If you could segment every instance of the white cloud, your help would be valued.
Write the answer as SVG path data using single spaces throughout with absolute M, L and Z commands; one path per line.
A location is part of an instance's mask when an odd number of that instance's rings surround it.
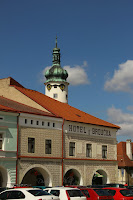
M 47 66 L 47 67 L 43 69 L 40 75 L 40 82 L 41 82 L 45 83 L 46 79 L 45 76 L 45 72 L 53 66 Z
M 130 60 L 126 61 L 126 62 L 119 65 L 119 69 L 117 70 L 115 70 L 114 75 L 111 79 L 109 79 L 105 82 L 104 89 L 110 91 L 118 91 L 129 92 L 133 92 L 133 60 Z
M 127 110 L 132 111 L 133 111 L 133 106 L 129 106 L 128 105 Z
M 121 109 L 117 109 L 113 106 L 111 106 L 113 107 L 108 109 L 108 113 L 109 121 L 110 121 L 115 124 L 116 124 L 122 128 L 118 131 L 118 135 L 123 135 L 131 137 L 132 136 L 133 138 L 133 114 L 126 113 L 122 112 L 122 110 Z
M 90 84 L 90 81 L 88 79 L 87 74 L 82 66 L 78 66 L 78 65 L 74 67 L 66 66 L 64 66 L 64 69 L 67 70 L 68 74 L 69 75 L 67 81 L 68 79 L 68 82 L 72 85 L 77 85 Z
M 90 84 L 90 82 L 88 78 L 87 74 L 84 68 L 85 67 L 87 67 L 88 66 L 86 60 L 85 62 L 84 60 L 83 65 L 79 66 L 79 65 L 74 66 L 76 67 L 66 66 L 63 67 L 66 71 L 67 69 L 68 75 L 67 81 L 71 84 L 69 85 L 75 85 L 75 86 L 77 85 Z M 41 82 L 45 82 L 46 80 L 44 75 L 46 71 L 46 70 L 51 68 L 51 66 L 48 66 L 42 71 L 40 80 Z

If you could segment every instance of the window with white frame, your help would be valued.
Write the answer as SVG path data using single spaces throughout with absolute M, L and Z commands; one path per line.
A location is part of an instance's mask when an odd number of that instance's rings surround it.
M 69 156 L 75 156 L 75 142 L 70 142 L 69 145 Z
M 3 121 L 4 119 L 4 117 L 0 116 L 0 121 Z
M 47 154 L 51 154 L 51 147 L 52 143 L 51 140 L 47 140 L 46 138 L 45 143 L 45 153 Z
M 28 153 L 34 153 L 35 151 L 35 138 L 28 138 Z
M 87 157 L 91 158 L 92 156 L 92 144 L 86 144 L 86 157 Z
M 107 158 L 107 145 L 102 145 L 102 158 Z
M 4 149 L 2 148 L 3 144 L 3 133 L 0 133 L 0 150 Z

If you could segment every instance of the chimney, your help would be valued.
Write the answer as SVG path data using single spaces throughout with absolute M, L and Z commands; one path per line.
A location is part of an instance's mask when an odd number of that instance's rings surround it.
M 132 160 L 132 148 L 131 139 L 127 139 L 126 142 L 126 153 L 130 160 Z

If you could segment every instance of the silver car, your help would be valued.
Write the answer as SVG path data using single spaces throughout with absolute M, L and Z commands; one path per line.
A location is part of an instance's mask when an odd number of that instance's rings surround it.
M 48 188 L 43 190 L 46 191 L 60 198 L 60 200 L 86 200 L 86 196 L 84 196 L 84 195 L 80 190 L 76 188 L 66 187 L 54 187 L 52 188 Z

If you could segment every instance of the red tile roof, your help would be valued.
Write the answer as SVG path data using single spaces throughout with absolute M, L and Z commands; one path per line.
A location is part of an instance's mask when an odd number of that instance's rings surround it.
M 0 111 L 9 111 L 12 112 L 10 111 L 14 112 L 15 110 L 6 106 L 0 105 Z
M 9 111 L 16 112 L 20 113 L 20 112 L 32 114 L 41 115 L 53 117 L 57 117 L 56 116 L 52 114 L 38 109 L 25 105 L 21 103 L 19 103 L 15 101 L 8 99 L 4 97 L 0 96 L 0 111 Z
M 16 85 L 16 86 L 24 88 L 23 86 L 11 77 L 9 77 L 10 81 L 10 85 Z
M 32 90 L 20 87 L 14 85 L 15 88 L 25 95 L 31 99 L 36 102 L 47 110 L 54 114 L 55 115 L 61 117 L 66 120 L 75 122 L 79 122 L 89 124 L 104 126 L 109 127 L 115 128 L 119 129 L 120 127 L 111 123 L 105 121 L 95 117 L 91 115 L 77 109 L 65 103 L 60 102 L 49 97 L 37 91 Z
M 133 161 L 129 159 L 129 158 L 126 153 L 126 142 L 121 142 L 117 144 L 117 154 L 118 166 L 121 167 L 133 167 Z M 133 147 L 133 144 L 132 142 L 132 146 Z M 132 150 L 133 150 L 133 148 L 132 147 Z

